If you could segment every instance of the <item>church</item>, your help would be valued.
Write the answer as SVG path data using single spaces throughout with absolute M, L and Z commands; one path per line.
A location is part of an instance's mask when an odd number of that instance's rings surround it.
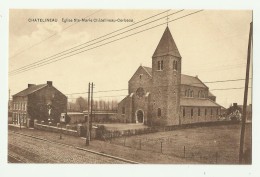
M 162 126 L 188 124 L 201 122 L 216 121 L 219 116 L 221 107 L 220 105 L 216 103 L 216 97 L 210 92 L 208 87 L 197 77 L 182 74 L 182 58 L 170 31 L 167 26 L 152 57 L 152 68 L 143 66 L 140 66 L 133 75 L 128 82 L 128 94 L 118 105 L 118 116 L 124 123 L 139 123 L 151 126 Z

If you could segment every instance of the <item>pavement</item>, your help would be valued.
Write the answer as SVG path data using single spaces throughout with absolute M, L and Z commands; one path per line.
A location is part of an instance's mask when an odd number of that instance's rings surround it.
M 71 136 L 62 134 L 62 138 L 60 140 L 60 133 L 50 132 L 40 130 L 24 128 L 20 129 L 19 127 L 9 126 L 9 133 L 24 133 L 22 134 L 33 136 L 44 139 L 54 142 L 62 144 L 79 148 L 83 148 L 88 150 L 113 156 L 144 164 L 193 164 L 197 162 L 189 161 L 186 159 L 181 158 L 160 153 L 145 151 L 145 149 L 140 150 L 127 147 L 120 145 L 113 144 L 113 143 L 96 140 L 92 140 L 89 146 L 86 146 L 84 138 Z M 91 161 L 89 162 L 85 159 L 77 161 L 72 161 L 72 162 L 64 160 L 52 161 L 50 162 L 63 163 L 94 163 L 96 162 Z M 10 136 L 8 144 L 12 145 L 14 139 Z M 96 163 L 107 163 L 106 161 L 97 161 Z M 22 148 L 26 147 L 26 144 L 22 144 Z M 64 156 L 68 153 L 63 153 Z M 117 161 L 112 162 L 117 164 Z M 39 153 L 37 150 L 35 154 Z M 45 151 L 44 148 L 41 150 Z M 55 154 L 59 152 L 55 152 Z M 64 150 L 64 148 L 61 149 Z M 48 145 L 51 146 L 53 145 Z M 75 152 L 70 152 L 73 153 Z M 44 154 L 47 155 L 49 154 Z

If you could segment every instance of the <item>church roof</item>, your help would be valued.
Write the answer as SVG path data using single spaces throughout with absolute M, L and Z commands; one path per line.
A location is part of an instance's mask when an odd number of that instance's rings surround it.
M 208 95 L 209 96 L 213 96 L 214 98 L 215 94 L 214 96 L 209 90 Z
M 209 99 L 205 98 L 181 98 L 180 101 L 180 105 L 183 106 L 189 106 L 204 107 L 220 107 L 220 105 L 213 101 Z
M 197 77 L 187 75 L 181 74 L 181 84 L 186 85 L 188 85 L 198 87 L 202 87 L 207 88 L 207 86 L 196 76 Z
M 156 49 L 153 55 L 153 57 L 155 57 L 169 54 L 174 56 L 177 57 L 181 57 L 177 47 L 172 36 L 170 31 L 168 27 L 169 26 L 167 26 L 164 32 Z
M 186 85 L 194 86 L 196 87 L 200 87 L 207 88 L 207 86 L 197 77 L 187 75 L 181 74 L 181 84 Z M 149 75 L 152 76 L 152 68 L 144 66 L 142 66 Z M 212 95 L 214 96 L 213 93 Z
M 38 85 L 34 85 L 27 88 L 21 91 L 14 95 L 12 96 L 26 96 L 35 92 L 38 90 L 39 90 L 45 87 L 46 86 L 48 85 L 46 84 L 42 84 Z
M 147 67 L 143 66 L 143 67 L 150 76 L 152 76 L 152 68 Z

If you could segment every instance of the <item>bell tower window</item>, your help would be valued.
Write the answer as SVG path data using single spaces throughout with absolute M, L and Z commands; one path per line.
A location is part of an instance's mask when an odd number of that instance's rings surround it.
M 177 71 L 177 68 L 178 62 L 174 60 L 173 63 L 173 69 Z
M 163 70 L 163 60 L 159 61 L 158 60 L 158 65 L 157 70 Z

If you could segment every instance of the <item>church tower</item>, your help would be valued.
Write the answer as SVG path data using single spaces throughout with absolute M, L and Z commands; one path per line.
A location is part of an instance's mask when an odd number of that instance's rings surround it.
M 180 97 L 181 71 L 181 56 L 179 52 L 169 29 L 167 26 L 154 53 L 152 57 L 152 86 L 151 103 L 151 107 L 152 111 L 151 120 L 150 120 L 152 125 L 179 125 Z

